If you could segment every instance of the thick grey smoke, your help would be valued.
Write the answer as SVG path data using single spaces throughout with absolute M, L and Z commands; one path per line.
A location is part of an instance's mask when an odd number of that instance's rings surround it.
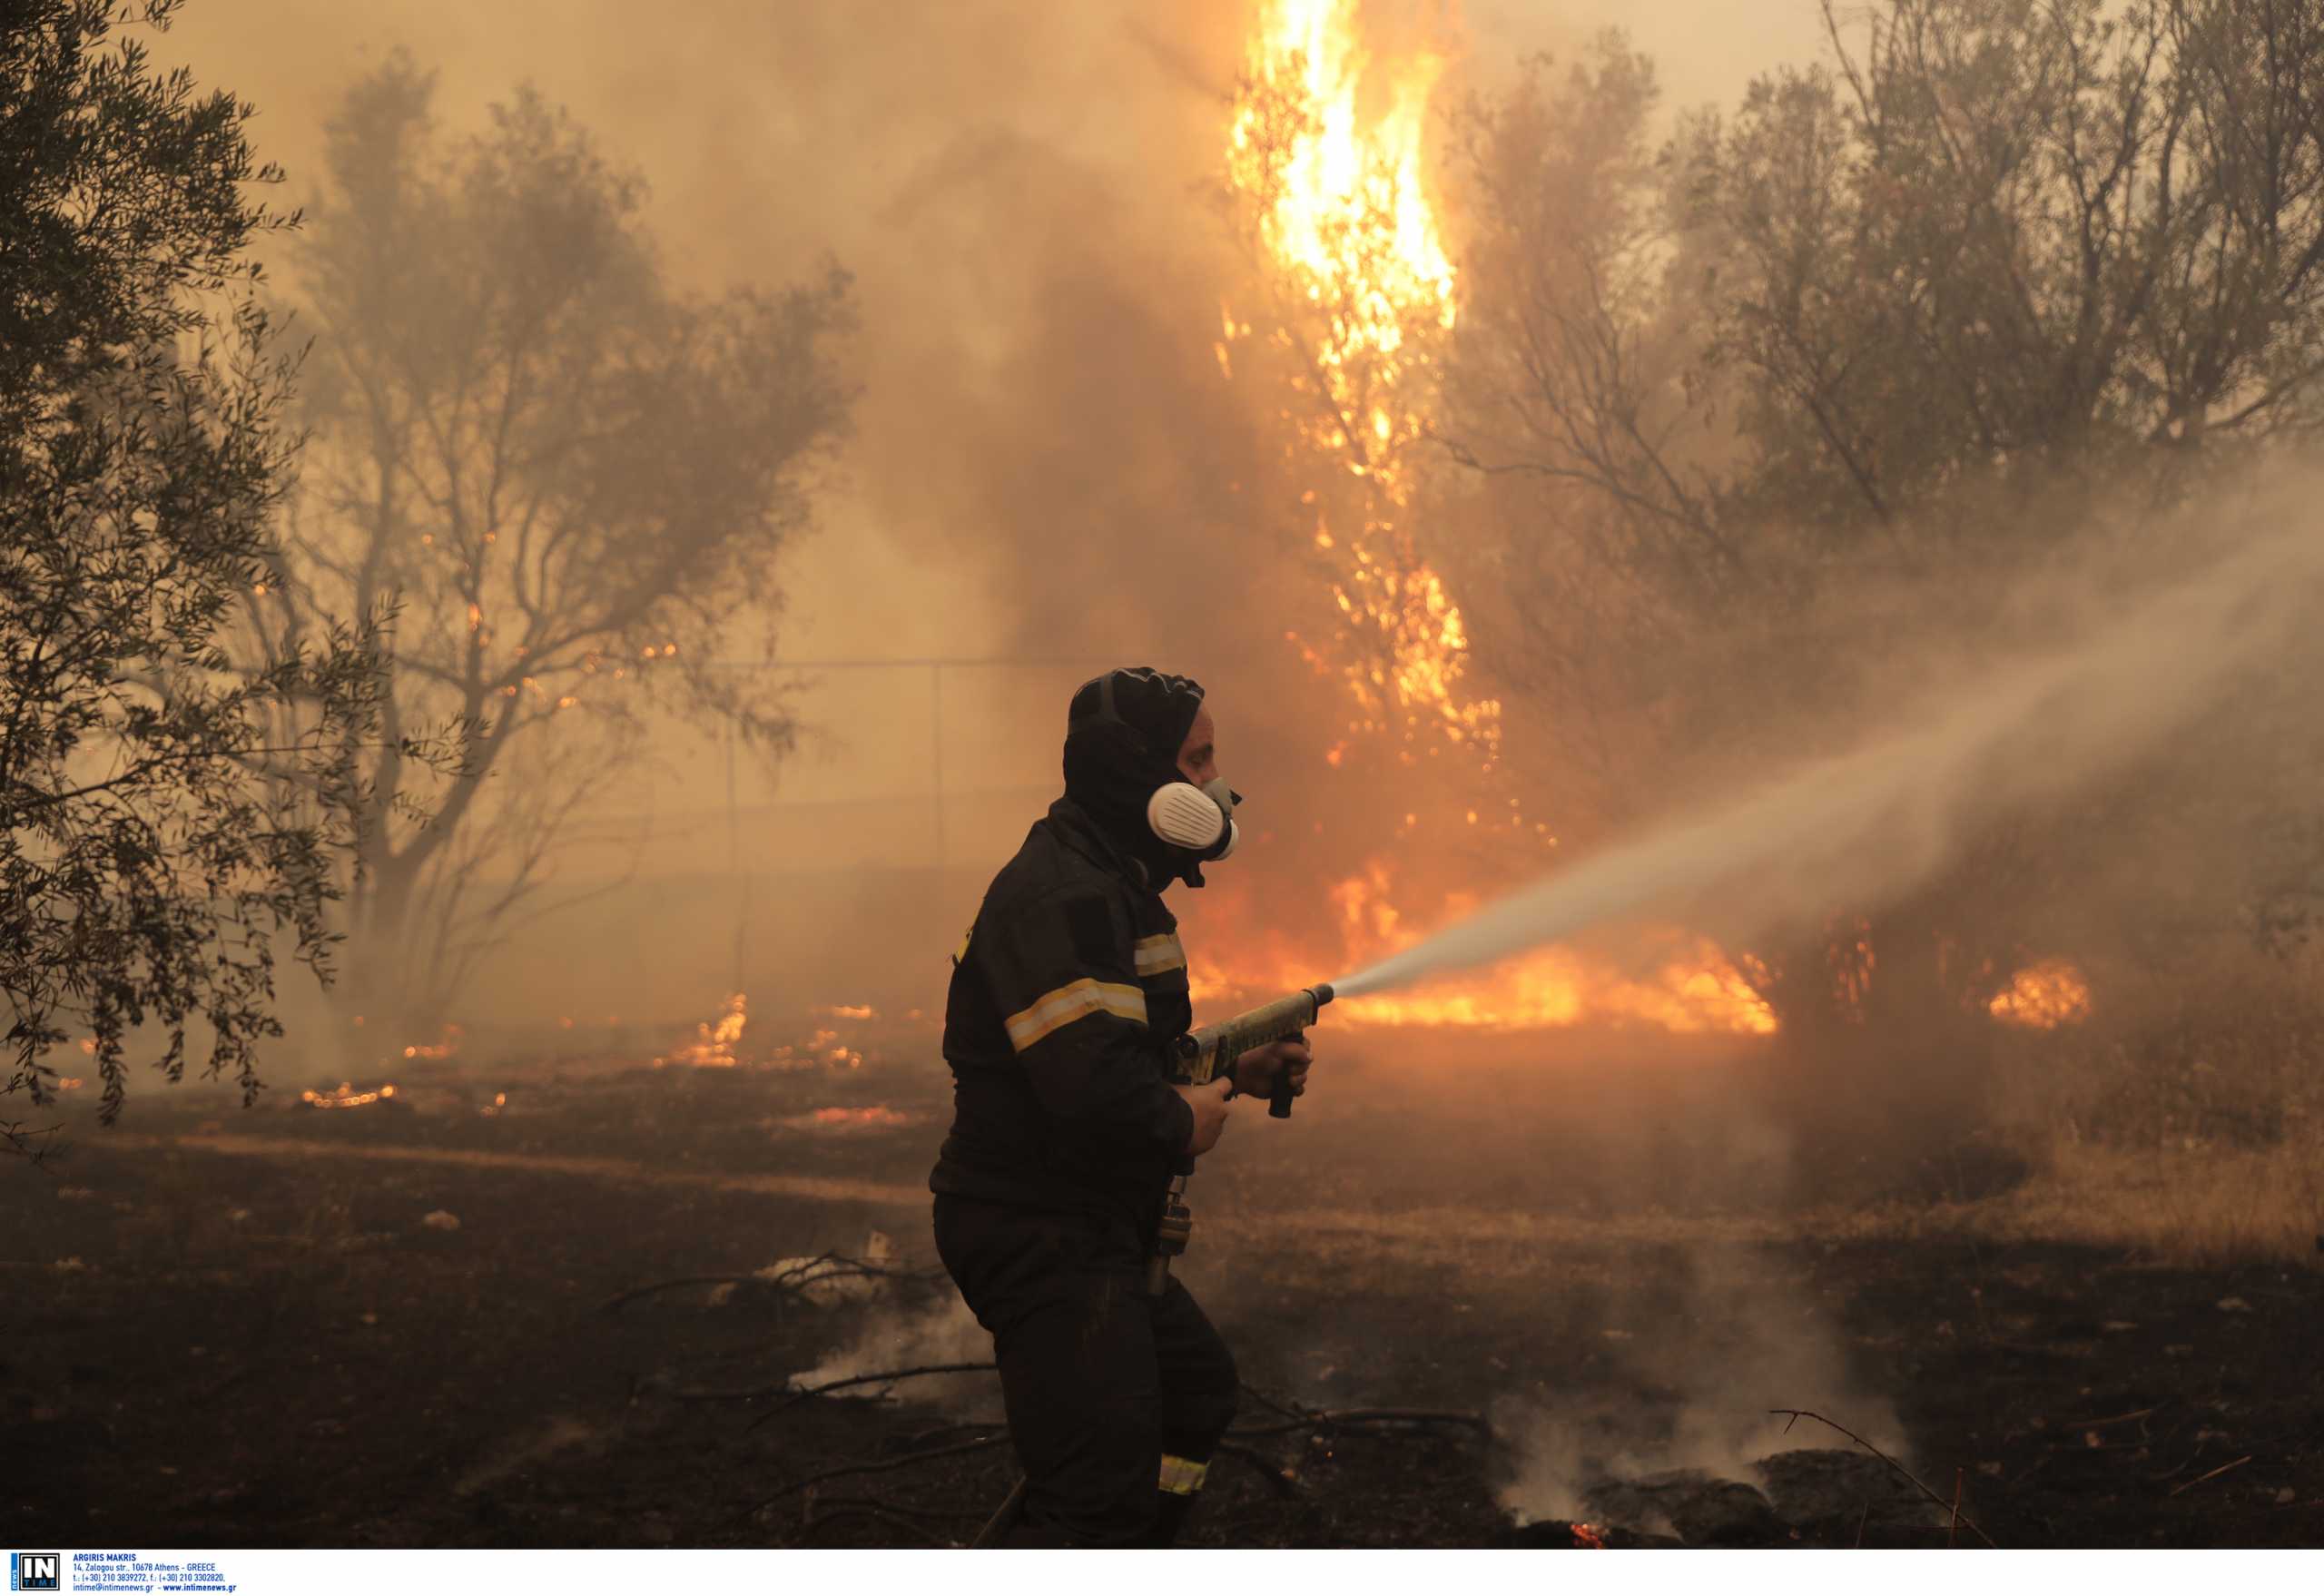
M 1640 916 L 1669 916 L 1739 941 L 1815 923 L 1842 901 L 1870 909 L 1893 901 L 1938 874 L 1986 824 L 2050 806 L 2146 754 L 2223 696 L 2240 674 L 2315 626 L 2324 579 L 2324 541 L 2307 519 L 2278 514 L 2273 526 L 2199 575 L 2171 584 L 2069 647 L 1991 667 L 1962 689 L 1897 717 L 1910 728 L 1781 776 L 1746 799 L 1659 830 L 1557 874 L 1334 986 L 1342 997 L 1376 991 L 1469 968 Z M 2272 503 L 2288 507 L 2294 494 L 2288 487 Z

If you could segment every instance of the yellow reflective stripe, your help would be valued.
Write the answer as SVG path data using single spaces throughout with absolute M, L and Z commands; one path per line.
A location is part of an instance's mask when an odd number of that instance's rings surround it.
M 1144 994 L 1135 987 L 1083 978 L 1049 992 L 1005 1021 L 1013 1046 L 1019 1053 L 1062 1027 L 1084 1016 L 1098 1012 L 1108 1012 L 1144 1026 L 1147 1019 Z
M 1174 934 L 1162 934 L 1139 939 L 1135 945 L 1136 970 L 1142 978 L 1186 967 L 1186 958 L 1182 945 Z
M 1182 1495 L 1190 1495 L 1199 1491 L 1205 1483 L 1208 1465 L 1206 1462 L 1197 1462 L 1164 1453 L 1160 1460 L 1159 1488 L 1162 1492 Z

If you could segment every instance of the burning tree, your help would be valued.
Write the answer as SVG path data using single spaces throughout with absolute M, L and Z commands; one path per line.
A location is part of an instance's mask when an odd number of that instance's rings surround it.
M 101 1079 L 106 1121 L 124 1102 L 126 1052 L 139 1027 L 153 1025 L 158 1066 L 174 1081 L 188 1064 L 190 1030 L 206 1032 L 208 1074 L 230 1073 L 254 1098 L 258 1043 L 276 1033 L 274 939 L 289 935 L 299 961 L 327 976 L 327 918 L 364 793 L 360 762 L 385 754 L 419 763 L 424 748 L 383 742 L 371 608 L 286 645 L 261 672 L 236 675 L 221 648 L 234 606 L 265 586 L 279 551 L 269 528 L 295 445 L 279 424 L 292 370 L 271 354 L 250 244 L 290 222 L 245 194 L 280 174 L 257 163 L 244 130 L 251 107 L 223 92 L 199 95 L 188 73 L 157 75 L 133 27 L 166 28 L 173 1 L 48 0 L 14 8 L 0 41 L 8 110 L 0 125 L 0 655 L 7 662 L 0 721 L 0 982 L 11 1018 L 9 1091 L 44 1105 L 59 1083 L 48 1058 L 77 1032 Z M 274 727 L 296 705 L 303 726 L 285 736 Z
M 817 478 L 844 432 L 851 399 L 835 355 L 851 317 L 847 279 L 837 271 L 781 292 L 736 291 L 707 301 L 672 290 L 644 230 L 640 182 L 608 166 L 584 132 L 527 89 L 493 111 L 482 134 L 449 142 L 431 123 L 432 78 L 399 56 L 351 89 L 329 129 L 328 192 L 315 212 L 300 281 L 317 333 L 306 409 L 313 458 L 290 518 L 279 578 L 250 596 L 249 632 L 270 659 L 393 595 L 406 608 L 392 650 L 388 728 L 448 724 L 463 765 L 441 784 L 391 750 L 364 764 L 369 800 L 359 819 L 365 869 L 350 892 L 349 921 L 373 966 L 362 1005 L 414 1023 L 439 1018 L 475 953 L 537 898 L 575 815 L 621 774 L 649 707 L 725 719 L 752 744 L 779 754 L 793 729 L 779 695 L 717 657 L 757 618 L 770 655 L 780 554 L 811 522 Z M 416 794 L 437 811 L 423 825 L 404 812 Z
M 1453 572 L 1465 481 L 1449 481 L 1441 444 L 1442 375 L 1467 310 L 1427 162 L 1428 108 L 1446 60 L 1433 34 L 1397 51 L 1366 44 L 1364 10 L 1349 0 L 1275 0 L 1258 9 L 1229 119 L 1226 189 L 1261 285 L 1242 310 L 1226 306 L 1218 359 L 1231 379 L 1277 384 L 1288 477 L 1300 487 L 1295 517 L 1334 607 L 1330 625 L 1290 640 L 1353 700 L 1344 736 L 1324 756 L 1357 788 L 1393 796 L 1364 860 L 1340 854 L 1333 898 L 1346 946 L 1333 955 L 1368 961 L 1477 900 L 1477 889 L 1498 873 L 1537 868 L 1556 840 L 1504 775 L 1504 704 L 1475 666 L 1469 602 Z M 1393 1022 L 1563 1023 L 1585 1016 L 1758 1030 L 1765 1016 L 1716 949 L 1679 937 L 1644 985 L 1554 950 L 1455 995 L 1364 1000 L 1371 1016 Z
M 1424 55 L 1377 73 L 1362 44 L 1350 0 L 1275 0 L 1259 17 L 1232 114 L 1227 173 L 1230 196 L 1269 291 L 1267 343 L 1286 363 L 1288 447 L 1313 458 L 1302 509 L 1341 619 L 1331 661 L 1311 649 L 1314 663 L 1342 676 L 1360 713 L 1350 732 L 1411 744 L 1424 735 L 1473 747 L 1489 768 L 1497 744 L 1500 705 L 1466 682 L 1463 617 L 1414 535 L 1418 444 L 1426 430 L 1438 349 L 1457 320 L 1453 271 L 1423 177 L 1423 116 L 1441 64 Z M 1220 359 L 1232 371 L 1234 346 L 1252 334 L 1227 307 Z
M 1832 63 L 1762 78 L 1731 119 L 1697 118 L 1659 150 L 1649 138 L 1652 73 L 1616 40 L 1560 78 L 1538 69 L 1514 94 L 1472 108 L 1462 163 L 1475 217 L 1447 439 L 1483 477 L 1510 530 L 1485 569 L 1510 597 L 1478 620 L 1506 665 L 1561 707 L 1570 768 L 1597 775 L 1596 812 L 1611 817 L 1748 764 L 1777 704 L 1851 707 L 1900 632 L 1936 616 L 1964 633 L 1991 623 L 2012 573 L 2090 528 L 2093 507 L 2175 503 L 2270 440 L 2311 432 L 2324 387 L 2324 123 L 2317 112 L 2324 41 L 2312 7 L 2271 0 L 2175 0 L 2120 9 L 2091 0 L 1886 0 L 1853 36 L 1831 10 Z M 1899 1025 L 1985 1009 L 2007 986 L 2028 907 L 2062 877 L 2076 838 L 2028 829 L 1993 838 L 1936 892 L 1873 921 L 1842 911 L 1829 937 L 1759 967 L 1787 1023 L 1895 1009 Z

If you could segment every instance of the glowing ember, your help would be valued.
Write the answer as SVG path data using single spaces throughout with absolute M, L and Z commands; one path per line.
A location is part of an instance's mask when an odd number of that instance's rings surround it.
M 813 1132 L 847 1132 L 901 1128 L 915 1123 L 915 1117 L 882 1104 L 858 1108 L 829 1107 L 807 1113 L 777 1118 L 771 1123 L 781 1128 Z
M 1604 1532 L 1601 1526 L 1578 1522 L 1570 1525 L 1571 1536 L 1578 1546 L 1588 1549 L 1605 1550 Z
M 1994 998 L 1988 1005 L 1990 1013 L 2002 1021 L 2032 1029 L 2049 1030 L 2086 1020 L 2092 1009 L 2090 990 L 2080 970 L 2066 961 L 2050 959 L 2016 972 L 2008 988 Z
M 860 1068 L 865 1059 L 862 1052 L 845 1044 L 837 1032 L 827 1028 L 815 1030 L 803 1044 L 784 1044 L 773 1050 L 765 1061 L 768 1067 L 781 1069 L 840 1068 L 852 1069 Z
M 372 1090 L 358 1092 L 350 1082 L 342 1082 L 335 1092 L 325 1094 L 308 1089 L 301 1092 L 301 1101 L 313 1108 L 330 1109 L 360 1108 L 393 1099 L 397 1089 L 391 1082 Z
M 746 997 L 739 992 L 729 997 L 718 1021 L 699 1024 L 694 1043 L 653 1060 L 655 1068 L 677 1065 L 731 1069 L 743 1061 L 739 1051 L 746 1026 Z M 785 1043 L 768 1050 L 762 1046 L 747 1060 L 753 1068 L 781 1069 L 861 1069 L 866 1055 L 828 1024 L 816 1028 L 803 1042 Z M 877 1017 L 869 1006 L 832 1005 L 812 1009 L 812 1015 L 862 1021 Z
M 734 1068 L 738 1061 L 734 1049 L 745 1029 L 746 995 L 738 992 L 728 997 L 724 1011 L 716 1023 L 704 1022 L 697 1027 L 697 1040 L 692 1045 L 671 1055 L 657 1057 L 652 1062 L 656 1069 L 674 1064 L 707 1068 Z
M 438 1059 L 448 1058 L 457 1050 L 463 1033 L 462 1028 L 456 1024 L 448 1024 L 443 1027 L 437 1043 L 408 1045 L 402 1049 L 402 1056 L 408 1059 Z

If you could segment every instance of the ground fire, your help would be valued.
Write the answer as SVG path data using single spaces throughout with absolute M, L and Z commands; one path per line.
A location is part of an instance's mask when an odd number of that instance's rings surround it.
M 704 1068 L 733 1068 L 738 1062 L 734 1049 L 742 1040 L 746 1026 L 747 1000 L 744 994 L 737 992 L 727 998 L 724 1010 L 714 1023 L 706 1021 L 699 1026 L 696 1039 L 689 1046 L 672 1054 L 654 1058 L 655 1067 L 673 1064 Z
M 363 1108 L 394 1100 L 398 1088 L 389 1082 L 374 1089 L 358 1089 L 350 1083 L 343 1082 L 334 1090 L 324 1093 L 310 1089 L 301 1091 L 300 1101 L 310 1108 L 320 1109 L 348 1109 Z

